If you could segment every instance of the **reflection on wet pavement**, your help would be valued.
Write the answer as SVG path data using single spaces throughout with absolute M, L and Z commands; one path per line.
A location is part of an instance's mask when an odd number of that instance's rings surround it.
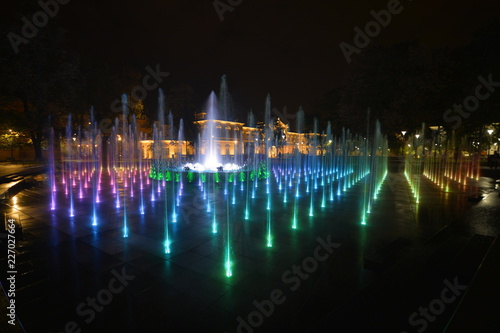
M 492 240 L 498 234 L 499 198 L 494 191 L 477 204 L 469 201 L 467 190 L 458 186 L 447 193 L 439 190 L 431 181 L 421 180 L 420 204 L 415 204 L 403 175 L 392 171 L 388 176 L 392 186 L 383 186 L 366 226 L 360 226 L 358 205 L 361 194 L 361 186 L 355 186 L 311 218 L 307 216 L 309 204 L 303 204 L 300 214 L 301 226 L 298 230 L 289 229 L 290 213 L 277 194 L 274 198 L 274 247 L 267 248 L 262 236 L 265 229 L 256 207 L 254 219 L 245 222 L 243 209 L 237 205 L 233 212 L 233 276 L 229 278 L 224 275 L 224 245 L 221 234 L 213 234 L 207 212 L 199 211 L 191 215 L 188 223 L 181 221 L 172 226 L 172 253 L 164 253 L 162 221 L 164 210 L 161 200 L 148 203 L 145 214 L 141 215 L 133 204 L 128 206 L 129 238 L 123 238 L 122 215 L 115 213 L 111 195 L 103 194 L 98 210 L 99 226 L 92 227 L 89 215 L 92 205 L 84 200 L 76 201 L 74 218 L 69 218 L 64 193 L 58 193 L 57 210 L 49 211 L 50 192 L 47 186 L 25 190 L 2 206 L 3 212 L 19 214 L 23 229 L 23 241 L 17 242 L 17 294 L 18 314 L 27 331 L 63 331 L 66 325 L 75 325 L 85 331 L 99 332 L 120 331 L 127 332 L 160 331 L 190 332 L 203 329 L 211 331 L 250 331 L 302 331 L 321 332 L 327 329 L 342 332 L 412 330 L 408 317 L 422 305 L 427 304 L 443 289 L 443 279 L 453 280 L 457 276 L 466 285 L 472 280 L 470 268 L 477 267 Z M 314 264 L 313 260 L 319 237 L 342 245 L 327 258 Z M 444 327 L 459 302 L 449 305 L 432 325 L 432 332 Z M 111 292 L 110 282 L 123 272 L 134 277 L 117 293 Z M 197 186 L 186 185 L 180 206 L 191 202 L 199 195 Z M 378 254 L 378 259 L 390 265 L 382 270 L 365 268 L 365 259 Z M 404 244 L 391 251 L 391 244 L 397 239 L 404 239 Z M 271 306 L 264 301 L 286 299 Z M 96 298 L 94 309 L 86 302 Z M 273 292 L 277 290 L 283 292 L 279 298 Z M 261 315 L 266 311 L 272 312 L 269 316 Z M 134 203 L 139 198 L 128 198 Z M 118 282 L 111 282 L 118 289 Z M 4 286 L 5 274 L 1 278 Z

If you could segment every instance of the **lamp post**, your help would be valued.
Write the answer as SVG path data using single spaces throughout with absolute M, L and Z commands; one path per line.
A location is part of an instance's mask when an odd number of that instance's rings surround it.
M 402 140 L 401 151 L 402 156 L 404 156 L 405 136 L 407 132 L 408 131 L 402 130 L 401 132 L 402 136 Z
M 488 129 L 487 131 L 489 135 L 488 149 L 487 154 L 489 157 L 490 153 L 491 143 L 491 139 L 492 133 L 495 131 L 492 129 Z
M 419 144 L 418 140 L 420 136 L 420 134 L 415 134 L 415 138 L 416 138 L 414 145 L 415 153 L 415 158 L 419 157 L 418 156 L 418 148 Z

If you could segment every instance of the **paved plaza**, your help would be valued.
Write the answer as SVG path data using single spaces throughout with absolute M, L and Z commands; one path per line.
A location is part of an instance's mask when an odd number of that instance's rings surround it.
M 111 197 L 102 197 L 99 206 L 99 226 L 91 226 L 91 203 L 76 202 L 75 217 L 69 218 L 63 192 L 58 200 L 58 206 L 53 212 L 49 208 L 50 191 L 45 184 L 27 189 L 2 204 L 2 211 L 22 222 L 22 240 L 19 233 L 16 245 L 16 309 L 19 321 L 27 332 L 139 332 L 387 332 L 416 331 L 409 321 L 410 315 L 437 297 L 446 285 L 443 281 L 468 285 L 487 250 L 499 232 L 499 197 L 494 191 L 479 203 L 468 202 L 467 191 L 457 186 L 447 194 L 423 177 L 420 204 L 416 206 L 406 180 L 393 163 L 366 225 L 360 225 L 359 206 L 361 185 L 357 184 L 323 208 L 316 209 L 314 217 L 308 216 L 308 204 L 300 204 L 298 229 L 290 229 L 291 208 L 274 197 L 272 214 L 274 235 L 272 247 L 266 247 L 265 230 L 266 216 L 256 209 L 247 222 L 240 204 L 231 209 L 232 277 L 226 277 L 224 264 L 225 250 L 224 229 L 213 235 L 207 213 L 200 209 L 185 215 L 171 228 L 172 252 L 166 255 L 163 244 L 163 201 L 148 204 L 144 215 L 139 214 L 134 204 L 127 208 L 129 235 L 123 238 L 122 216 L 116 212 Z M 429 332 L 442 331 L 459 303 L 460 295 L 429 326 Z M 192 205 L 200 191 L 195 184 L 186 184 L 179 207 Z M 384 257 L 383 251 L 400 243 L 391 261 Z M 8 275 L 0 277 L 5 290 Z M 256 197 L 256 208 L 266 201 Z M 6 265 L 6 256 L 2 253 L 2 266 Z M 3 317 L 1 326 L 10 328 Z M 219 204 L 224 208 L 224 200 L 219 198 Z

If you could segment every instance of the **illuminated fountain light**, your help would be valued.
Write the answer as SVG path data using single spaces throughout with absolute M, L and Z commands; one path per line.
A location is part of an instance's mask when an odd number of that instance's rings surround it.
M 272 227 L 271 212 L 270 209 L 267 213 L 267 247 L 269 247 L 269 248 L 273 246 L 273 242 Z
M 164 242 L 164 251 L 167 255 L 168 254 L 171 252 L 170 245 L 171 245 L 170 241 L 167 236 L 167 238 Z
M 223 172 L 235 171 L 243 170 L 243 166 L 232 163 L 226 163 L 224 164 L 219 162 L 214 158 L 204 163 L 187 163 L 178 168 L 179 171 L 205 172 L 218 172 L 225 171 Z
M 215 234 L 218 232 L 218 227 L 215 211 L 214 211 L 212 219 L 212 233 Z
M 177 222 L 177 213 L 176 198 L 177 200 L 176 191 L 176 178 L 177 174 L 172 177 L 171 176 L 172 192 L 172 222 L 175 223 Z M 166 181 L 164 183 L 166 186 Z
M 126 203 L 127 203 L 126 199 L 126 195 L 124 192 L 123 201 L 123 238 L 128 238 L 129 234 L 128 229 L 127 211 L 127 207 Z M 125 189 L 124 187 L 124 191 L 125 193 Z
M 169 254 L 171 250 L 170 245 L 171 247 L 171 242 L 169 233 L 168 216 L 168 215 L 167 192 L 165 190 L 164 195 L 164 249 L 165 253 Z
M 287 194 L 288 192 L 286 188 L 285 188 L 283 196 L 283 203 L 286 204 L 287 202 Z
M 230 277 L 233 275 L 232 272 L 231 249 L 231 224 L 232 226 L 231 219 L 231 215 L 229 202 L 226 199 L 226 238 L 225 261 L 226 277 Z
M 292 229 L 297 229 L 298 223 L 297 219 L 298 209 L 298 196 L 295 196 L 293 212 L 292 227 Z M 298 188 L 298 185 L 297 186 Z

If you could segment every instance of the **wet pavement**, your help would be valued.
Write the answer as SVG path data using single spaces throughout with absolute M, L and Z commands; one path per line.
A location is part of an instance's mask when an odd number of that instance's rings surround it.
M 27 171 L 29 171 L 40 167 L 43 166 L 39 164 L 17 163 L 9 163 L 1 162 L 0 165 L 0 179 L 5 177 L 6 176 L 14 174 L 21 174 Z
M 361 188 L 358 184 L 310 219 L 306 203 L 301 204 L 299 229 L 290 229 L 290 207 L 273 200 L 274 246 L 267 249 L 265 241 L 265 226 L 258 203 L 266 203 L 259 197 L 252 220 L 245 222 L 240 204 L 231 213 L 233 248 L 233 277 L 224 275 L 224 230 L 214 236 L 205 212 L 198 212 L 172 226 L 172 253 L 166 255 L 163 250 L 163 203 L 159 202 L 148 205 L 145 216 L 137 213 L 137 205 L 131 205 L 127 212 L 130 233 L 128 238 L 123 238 L 122 215 L 116 213 L 109 197 L 104 196 L 98 208 L 99 226 L 92 227 L 90 221 L 91 203 L 85 200 L 77 203 L 75 218 L 69 218 L 63 193 L 58 200 L 59 205 L 55 211 L 48 210 L 50 193 L 46 185 L 25 190 L 1 206 L 2 211 L 21 221 L 23 233 L 16 240 L 16 311 L 27 332 L 60 332 L 64 331 L 101 332 L 192 332 L 196 331 L 221 332 L 415 332 L 424 326 L 423 318 L 418 324 L 409 321 L 411 315 L 438 297 L 447 283 L 470 284 L 475 271 L 500 228 L 498 193 L 493 191 L 479 203 L 468 201 L 469 189 L 456 185 L 447 193 L 443 192 L 431 182 L 422 177 L 421 203 L 416 205 L 403 175 L 392 169 L 388 176 L 366 226 L 360 225 L 359 206 Z M 441 332 L 461 299 L 461 294 L 433 321 L 426 321 L 426 332 Z M 384 252 L 398 239 L 402 239 L 404 245 L 394 250 L 387 265 L 368 269 L 365 265 L 367 257 L 385 262 Z M 197 188 L 187 185 L 181 206 L 195 200 Z M 1 282 L 5 289 L 8 275 L 2 270 Z M 6 265 L 6 251 L 2 247 L 2 267 Z
M 4 163 L 0 163 L 0 199 L 7 199 L 12 195 L 18 192 L 23 187 L 21 183 L 24 181 L 29 181 L 31 177 L 39 175 L 46 171 L 44 165 L 34 164 L 24 164 Z

